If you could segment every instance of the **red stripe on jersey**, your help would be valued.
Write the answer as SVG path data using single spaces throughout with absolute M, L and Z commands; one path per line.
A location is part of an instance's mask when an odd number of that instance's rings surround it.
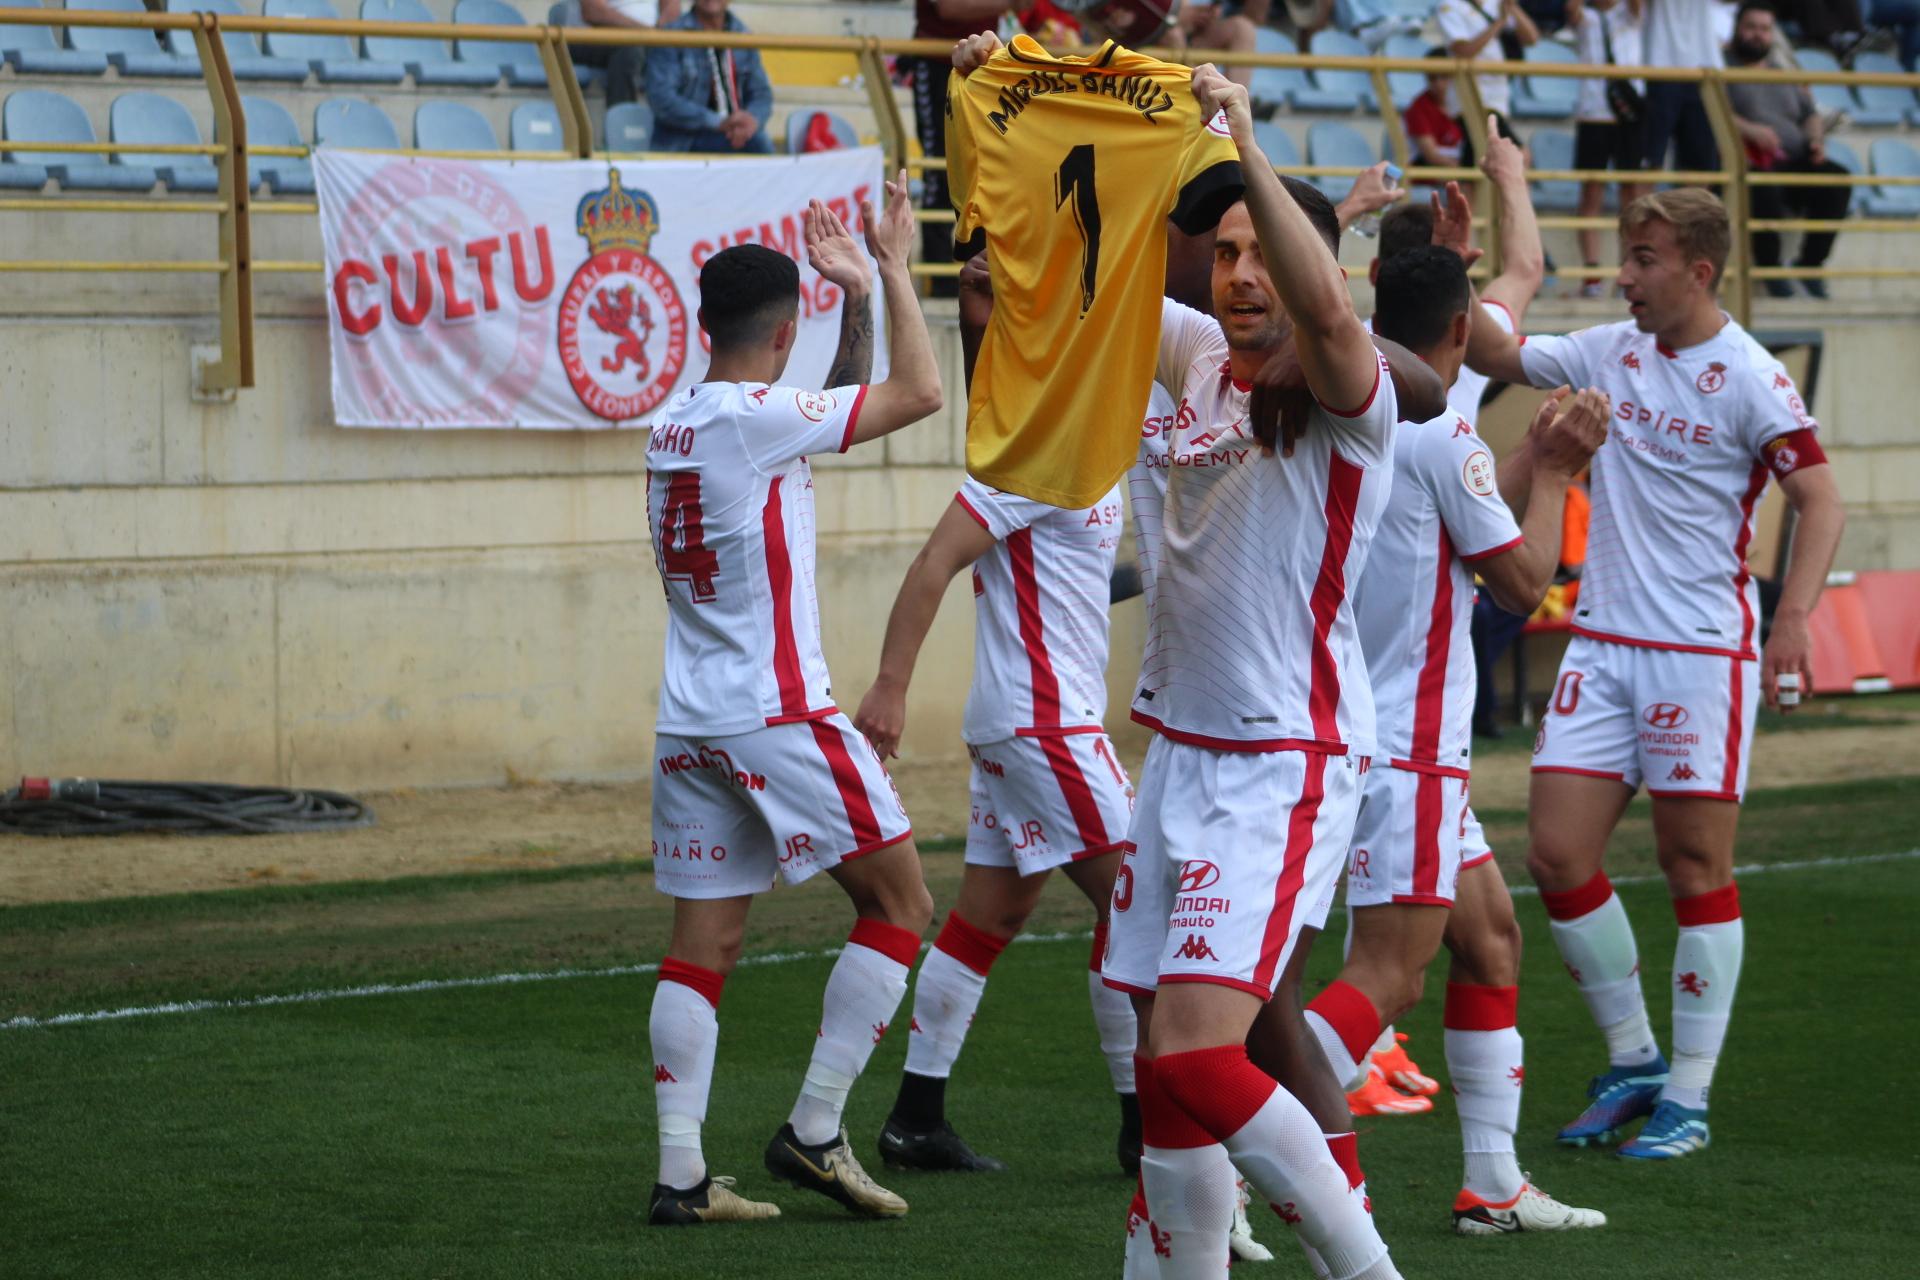
M 1160 720 L 1137 709 L 1129 712 L 1132 720 L 1175 742 L 1216 750 L 1251 753 L 1266 753 L 1282 751 L 1298 751 L 1342 756 L 1348 754 L 1348 745 L 1338 741 L 1325 742 L 1316 740 L 1292 738 L 1231 739 L 1193 733 L 1167 726 Z
M 1414 860 L 1412 878 L 1412 894 L 1425 897 L 1437 896 L 1440 865 L 1440 828 L 1445 819 L 1443 800 L 1443 779 L 1436 774 L 1417 774 L 1413 819 L 1414 831 Z
M 763 538 L 773 617 L 774 649 L 773 660 L 783 717 L 798 717 L 808 712 L 806 691 L 793 624 L 793 573 L 787 545 L 782 502 L 782 478 L 776 477 L 770 481 L 763 511 Z
M 1365 470 L 1349 462 L 1336 451 L 1330 455 L 1325 515 L 1328 529 L 1322 560 L 1310 600 L 1314 626 L 1310 659 L 1309 716 L 1317 738 L 1330 742 L 1341 742 L 1337 713 L 1340 696 L 1340 672 L 1327 640 L 1345 594 L 1345 563 L 1351 544 L 1359 494 Z
M 1714 646 L 1706 646 L 1648 640 L 1599 631 L 1575 622 L 1571 627 L 1571 633 L 1577 636 L 1632 647 L 1671 652 L 1679 652 L 1751 660 L 1755 657 L 1750 647 L 1746 651 Z
M 1439 531 L 1435 584 L 1425 645 L 1425 654 L 1417 682 L 1411 745 L 1412 759 L 1425 761 L 1437 760 L 1444 716 L 1448 666 L 1454 620 L 1454 584 L 1451 571 L 1455 551 L 1443 524 Z
M 853 406 L 850 410 L 842 442 L 838 451 L 843 453 L 849 450 L 854 442 L 854 436 L 859 416 L 869 389 L 868 385 L 862 384 L 857 390 Z
M 1097 803 L 1069 743 L 1059 736 L 1044 736 L 1035 739 L 1040 745 L 1053 775 L 1060 788 L 1076 827 L 1082 850 L 1110 847 L 1112 843 Z
M 1273 906 L 1266 923 L 1260 958 L 1251 978 L 1254 985 L 1268 991 L 1272 990 L 1280 955 L 1291 934 L 1308 858 L 1313 846 L 1313 832 L 1325 793 L 1325 773 L 1329 757 L 1322 754 L 1308 754 L 1306 758 L 1302 791 L 1290 814 L 1287 840 L 1281 872 L 1275 884 Z
M 1750 577 L 1747 561 L 1747 552 L 1753 532 L 1753 512 L 1755 504 L 1767 481 L 1769 470 L 1765 462 L 1756 462 L 1750 471 L 1748 486 L 1740 501 L 1742 523 L 1734 547 L 1736 566 L 1733 583 L 1742 614 L 1741 650 L 1746 651 L 1752 646 L 1755 621 L 1745 590 Z
M 883 838 L 861 775 L 846 746 L 841 730 L 834 724 L 824 720 L 813 720 L 808 723 L 817 744 L 827 762 L 848 819 L 856 848 L 863 848 Z
M 1364 413 L 1371 405 L 1377 395 L 1382 377 L 1390 374 L 1390 369 L 1383 358 L 1377 358 L 1374 382 L 1365 400 L 1356 408 L 1349 410 L 1339 410 L 1320 402 L 1322 408 L 1332 415 L 1343 418 L 1355 418 Z
M 1470 563 L 1476 563 L 1520 546 L 1524 543 L 1524 534 L 1507 542 L 1488 549 L 1470 554 L 1459 555 L 1463 562 Z
M 1470 776 L 1470 769 L 1427 762 L 1396 759 L 1390 759 L 1386 762 L 1389 767 L 1402 771 L 1468 780 Z
M 1029 660 L 1035 728 L 1059 727 L 1061 719 L 1058 681 L 1047 651 L 1034 558 L 1031 527 L 1016 530 L 1006 538 L 1016 597 L 1019 633 Z
M 1721 789 L 1722 793 L 1737 793 L 1741 748 L 1743 743 L 1744 697 L 1743 664 L 1739 659 L 1730 662 L 1730 702 L 1728 728 L 1725 746 L 1725 764 Z
M 955 500 L 964 510 L 973 519 L 984 529 L 991 531 L 987 521 L 981 514 L 966 498 L 964 494 L 956 494 Z

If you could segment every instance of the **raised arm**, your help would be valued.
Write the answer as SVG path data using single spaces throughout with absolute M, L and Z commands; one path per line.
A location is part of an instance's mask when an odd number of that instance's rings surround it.
M 1590 388 L 1566 400 L 1551 395 L 1536 414 L 1524 446 L 1531 456 L 1529 493 L 1520 521 L 1523 540 L 1516 546 L 1474 562 L 1473 568 L 1500 607 L 1515 614 L 1530 614 L 1544 597 L 1559 563 L 1566 491 L 1605 440 L 1611 405 L 1607 394 Z
M 1787 569 L 1762 657 L 1760 679 L 1762 693 L 1769 707 L 1789 711 L 1779 703 L 1776 679 L 1780 674 L 1799 674 L 1802 694 L 1812 691 L 1809 617 L 1829 574 L 1845 525 L 1845 511 L 1830 465 L 1824 463 L 1799 469 L 1779 478 L 1780 487 L 1797 514 Z
M 1469 367 L 1494 379 L 1521 385 L 1529 384 L 1520 356 L 1522 340 L 1517 334 L 1505 332 L 1480 304 L 1477 290 L 1469 307 L 1470 327 L 1466 361 Z M 1431 243 L 1455 251 L 1470 267 L 1481 255 L 1481 251 L 1471 247 L 1471 208 L 1456 181 L 1446 184 L 1444 201 L 1438 192 L 1432 198 L 1434 225 Z
M 910 566 L 895 601 L 887 623 L 878 673 L 855 715 L 855 723 L 883 759 L 895 755 L 905 726 L 905 697 L 919 653 L 947 588 L 954 576 L 992 548 L 993 536 L 957 501 L 950 505 Z
M 1282 184 L 1269 159 L 1261 151 L 1254 139 L 1248 93 L 1209 64 L 1194 68 L 1193 87 L 1205 113 L 1225 110 L 1229 129 L 1241 157 L 1248 211 L 1274 288 L 1294 324 L 1296 342 L 1309 386 L 1321 404 L 1343 411 L 1368 402 L 1378 382 L 1378 356 L 1369 336 L 1354 310 L 1344 276 L 1326 243 Z
M 1336 211 L 1343 234 L 1362 216 L 1383 210 L 1404 197 L 1405 191 L 1397 185 L 1399 170 L 1388 161 L 1381 161 L 1361 171 L 1357 177 L 1347 196 L 1336 205 Z
M 1501 274 L 1488 284 L 1482 294 L 1485 300 L 1506 306 L 1518 329 L 1530 304 L 1545 281 L 1545 253 L 1525 171 L 1525 157 L 1519 145 L 1501 135 L 1490 118 L 1487 154 L 1480 167 L 1493 183 L 1499 203 L 1499 243 L 1501 251 Z
M 824 387 L 831 388 L 869 382 L 871 376 L 875 334 L 871 297 L 872 275 L 863 254 L 837 215 L 821 201 L 813 199 L 803 217 L 805 241 L 810 265 L 823 277 L 843 291 L 843 306 L 839 343 Z
M 885 213 L 878 217 L 869 201 L 861 204 L 869 250 L 877 264 L 886 302 L 890 363 L 889 378 L 870 387 L 851 436 L 855 444 L 878 438 L 938 412 L 943 404 L 941 383 L 929 333 L 908 268 L 917 229 L 908 192 L 905 170 L 887 184 Z

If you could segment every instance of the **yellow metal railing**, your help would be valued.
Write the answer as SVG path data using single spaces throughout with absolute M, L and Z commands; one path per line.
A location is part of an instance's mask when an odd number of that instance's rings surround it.
M 314 216 L 319 206 L 313 200 L 254 200 L 245 178 L 249 155 L 306 157 L 309 147 L 249 147 L 237 83 L 226 58 L 222 32 L 332 34 L 532 44 L 539 52 L 563 134 L 558 151 L 510 153 L 514 162 L 590 158 L 645 158 L 653 153 L 613 152 L 597 147 L 570 46 L 724 47 L 834 54 L 848 57 L 865 88 L 889 169 L 944 170 L 943 157 L 914 157 L 886 64 L 889 57 L 947 58 L 951 47 L 946 42 L 626 28 L 576 28 L 290 19 L 201 13 L 116 13 L 34 8 L 0 8 L 0 25 L 132 28 L 191 32 L 213 110 L 214 142 L 206 144 L 0 142 L 0 152 L 206 155 L 214 160 L 220 183 L 217 197 L 195 199 L 44 196 L 0 199 L 0 212 L 58 211 L 91 214 L 188 214 L 217 216 L 216 256 L 203 261 L 0 260 L 0 272 L 212 274 L 220 279 L 221 359 L 201 373 L 207 390 L 253 386 L 253 275 L 321 272 L 319 261 L 254 260 L 250 243 L 253 216 Z M 1920 88 L 1920 75 L 1735 69 L 1614 67 L 1612 77 L 1699 83 L 1724 166 L 1705 172 L 1529 169 L 1529 179 L 1626 185 L 1655 181 L 1721 186 L 1734 224 L 1726 303 L 1743 322 L 1751 317 L 1751 281 L 1795 278 L 1892 279 L 1920 277 L 1920 268 L 1755 267 L 1750 261 L 1749 232 L 1837 230 L 1876 233 L 1920 231 L 1920 219 L 1751 219 L 1749 193 L 1752 186 L 1920 185 L 1920 177 L 1749 172 L 1726 87 L 1751 81 Z M 1445 74 L 1451 78 L 1475 154 L 1486 154 L 1486 114 L 1475 77 L 1484 74 L 1592 79 L 1591 67 L 1554 63 L 1339 57 L 1160 49 L 1146 51 L 1176 63 L 1215 59 L 1239 66 L 1360 71 L 1369 75 L 1380 118 L 1405 184 L 1471 183 L 1477 227 L 1497 226 L 1498 210 L 1489 185 L 1475 169 L 1414 165 L 1392 99 L 1388 73 Z M 1542 214 L 1542 229 L 1607 229 L 1613 218 Z M 1287 170 L 1299 176 L 1357 176 L 1357 166 L 1304 165 Z M 498 158 L 499 153 L 404 150 L 400 154 L 457 158 Z M 956 264 L 918 263 L 919 276 L 952 275 Z M 1484 270 L 1499 270 L 1499 237 L 1493 236 Z M 920 210 L 922 222 L 952 221 L 951 210 Z

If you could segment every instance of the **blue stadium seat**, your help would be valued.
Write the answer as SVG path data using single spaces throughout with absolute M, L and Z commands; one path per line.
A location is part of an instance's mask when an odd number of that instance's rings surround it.
M 369 36 L 363 40 L 366 57 L 376 62 L 399 63 L 405 66 L 417 84 L 474 87 L 490 87 L 500 80 L 499 66 L 493 62 L 473 63 L 455 61 L 444 42 L 431 38 Z M 374 22 L 432 23 L 437 21 L 419 0 L 362 0 L 360 15 L 363 20 Z
M 1869 152 L 1874 175 L 1920 177 L 1920 151 L 1902 140 L 1882 139 L 1873 143 Z M 1920 185 L 1895 186 L 1878 186 L 1866 196 L 1865 207 L 1869 214 L 1879 217 L 1920 217 Z
M 242 97 L 242 105 L 250 146 L 302 147 L 307 144 L 290 113 L 279 103 L 270 99 Z M 263 156 L 249 155 L 249 188 L 263 186 L 275 194 L 314 194 L 315 182 L 310 161 L 305 157 Z
M 1915 91 L 1897 86 L 1856 85 L 1851 88 L 1856 105 L 1850 113 L 1854 123 L 1872 126 L 1902 124 L 1916 109 Z M 1853 60 L 1852 71 L 1901 74 L 1905 70 L 1894 57 L 1883 53 L 1862 53 Z
M 177 145 L 194 145 L 203 141 L 187 108 L 170 98 L 154 93 L 142 92 L 119 95 L 110 107 L 110 137 L 114 142 Z M 113 155 L 113 163 L 149 168 L 156 172 L 170 190 L 202 193 L 217 192 L 220 184 L 214 158 L 207 155 L 124 152 Z
M 1558 76 L 1529 76 L 1521 79 L 1512 96 L 1512 112 L 1517 118 L 1565 120 L 1572 116 L 1578 95 L 1580 80 Z M 1556 41 L 1544 40 L 1524 50 L 1524 58 L 1528 63 L 1578 65 L 1579 59 L 1572 49 Z
M 1419 73 L 1402 71 L 1388 73 L 1389 88 L 1395 108 L 1403 112 L 1426 87 L 1426 78 Z M 1411 35 L 1394 35 L 1385 42 L 1380 51 L 1383 56 L 1398 58 L 1424 58 L 1428 47 L 1423 40 Z
M 1308 131 L 1307 152 L 1308 163 L 1314 165 L 1349 166 L 1363 168 L 1376 164 L 1379 158 L 1360 131 L 1345 124 L 1323 121 L 1312 125 Z M 1343 176 L 1317 176 L 1307 180 L 1336 202 L 1346 197 L 1355 180 L 1353 175 Z
M 1312 92 L 1312 86 L 1305 71 L 1297 67 L 1287 68 L 1256 67 L 1253 71 L 1250 94 L 1257 102 L 1281 108 L 1289 103 L 1297 91 Z M 1289 54 L 1299 52 L 1289 39 L 1270 27 L 1261 26 L 1256 33 L 1256 52 L 1273 54 Z
M 7 140 L 52 143 L 94 143 L 98 140 L 83 108 L 62 94 L 44 90 L 22 90 L 9 95 L 0 116 Z M 33 165 L 41 165 L 64 189 L 147 191 L 154 186 L 159 176 L 149 167 L 109 163 L 105 154 L 87 153 L 31 153 Z
M 108 64 L 104 53 L 62 48 L 53 30 L 48 27 L 0 25 L 0 56 L 18 72 L 32 74 L 105 74 Z
M 800 154 L 814 117 L 825 117 L 838 147 L 852 148 L 860 146 L 860 136 L 851 123 L 831 111 L 801 109 L 789 114 L 786 121 L 786 151 L 791 154 Z
M 345 148 L 377 150 L 399 150 L 401 144 L 393 123 L 384 111 L 370 103 L 352 99 L 334 98 L 322 103 L 315 111 L 313 143 L 316 147 L 329 145 Z
M 1809 86 L 1816 106 L 1824 113 L 1845 112 L 1852 116 L 1856 108 L 1852 96 L 1843 84 L 1814 84 Z M 1802 70 L 1828 72 L 1840 70 L 1839 64 L 1832 54 L 1823 49 L 1810 47 L 1793 49 L 1794 58 Z
M 400 83 L 406 79 L 406 67 L 399 63 L 363 59 L 354 52 L 352 43 L 347 36 L 306 33 L 269 32 L 265 37 L 265 49 L 270 56 L 296 58 L 308 63 L 316 77 L 323 83 Z M 265 0 L 264 15 L 277 18 L 338 20 L 340 15 L 329 0 Z
M 526 42 L 455 39 L 454 56 L 457 62 L 497 66 L 509 84 L 518 87 L 543 87 L 546 83 L 546 72 L 537 46 Z M 503 0 L 460 0 L 452 12 L 455 24 L 526 27 L 527 23 L 519 11 Z
M 498 137 L 489 121 L 470 105 L 454 101 L 429 101 L 418 106 L 414 118 L 414 147 L 424 150 L 449 151 L 501 151 Z
M 162 50 L 153 31 L 141 29 L 73 26 L 67 30 L 68 41 L 75 50 L 102 54 L 123 76 L 199 78 L 200 72 L 197 62 L 186 62 L 171 52 Z M 69 10 L 143 14 L 148 11 L 141 0 L 69 0 Z
M 589 25 L 581 14 L 580 0 L 561 0 L 549 6 L 547 22 L 549 26 L 578 28 Z M 601 69 L 575 65 L 575 73 L 583 87 L 605 78 Z
M 1255 140 L 1270 162 L 1281 172 L 1298 168 L 1303 162 L 1299 149 L 1292 136 L 1278 123 L 1271 121 L 1256 121 L 1254 125 Z
M 643 102 L 621 103 L 608 109 L 604 125 L 604 140 L 607 151 L 626 153 L 644 151 L 650 149 L 653 126 L 653 113 Z
M 235 78 L 240 80 L 304 82 L 311 71 L 309 65 L 304 59 L 262 56 L 255 34 L 223 30 L 222 37 L 229 64 Z M 208 12 L 224 16 L 240 16 L 243 11 L 235 0 L 167 0 L 167 13 Z M 177 30 L 165 33 L 168 48 L 193 68 L 193 74 L 200 74 L 197 47 L 191 32 Z
M 1369 74 L 1363 71 L 1314 69 L 1309 74 L 1310 87 L 1305 90 L 1296 89 L 1288 104 L 1295 110 L 1344 112 L 1359 109 L 1374 110 L 1376 103 Z M 1309 51 L 1316 56 L 1369 57 L 1371 52 L 1363 42 L 1343 32 L 1324 29 L 1311 37 Z
M 513 151 L 554 152 L 564 150 L 564 134 L 553 102 L 548 100 L 522 103 L 514 108 L 510 117 L 510 146 Z
M 1533 168 L 1552 170 L 1571 170 L 1574 166 L 1574 138 L 1572 132 L 1564 130 L 1541 129 L 1534 132 L 1529 139 Z M 1533 199 L 1536 209 L 1543 212 L 1572 213 L 1578 209 L 1580 183 L 1570 180 L 1535 181 L 1532 185 Z
M 1835 140 L 1828 140 L 1825 147 L 1828 159 L 1840 165 L 1851 173 L 1857 175 L 1865 175 L 1867 171 L 1866 167 L 1852 147 L 1845 143 Z M 1848 210 L 1850 214 L 1862 206 L 1865 194 L 1861 185 L 1854 185 Z

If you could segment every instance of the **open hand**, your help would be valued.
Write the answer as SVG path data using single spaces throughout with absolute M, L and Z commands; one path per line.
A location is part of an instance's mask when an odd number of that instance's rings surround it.
M 884 214 L 877 217 L 870 200 L 861 201 L 861 212 L 869 252 L 882 269 L 897 268 L 904 270 L 910 261 L 912 246 L 918 234 L 910 198 L 906 170 L 900 169 L 896 180 L 885 182 L 886 201 Z
M 1277 447 L 1283 457 L 1290 457 L 1299 438 L 1304 434 L 1314 402 L 1293 338 L 1289 336 L 1275 353 L 1270 356 L 1254 379 L 1249 399 L 1248 418 L 1252 435 L 1269 455 Z
M 821 201 L 813 199 L 803 215 L 805 241 L 809 264 L 823 277 L 839 287 L 851 298 L 867 294 L 871 286 L 871 271 L 866 257 L 838 216 Z
M 1466 260 L 1472 252 L 1472 209 L 1458 182 L 1448 181 L 1443 195 L 1437 192 L 1431 197 L 1434 222 L 1430 244 L 1450 249 Z

